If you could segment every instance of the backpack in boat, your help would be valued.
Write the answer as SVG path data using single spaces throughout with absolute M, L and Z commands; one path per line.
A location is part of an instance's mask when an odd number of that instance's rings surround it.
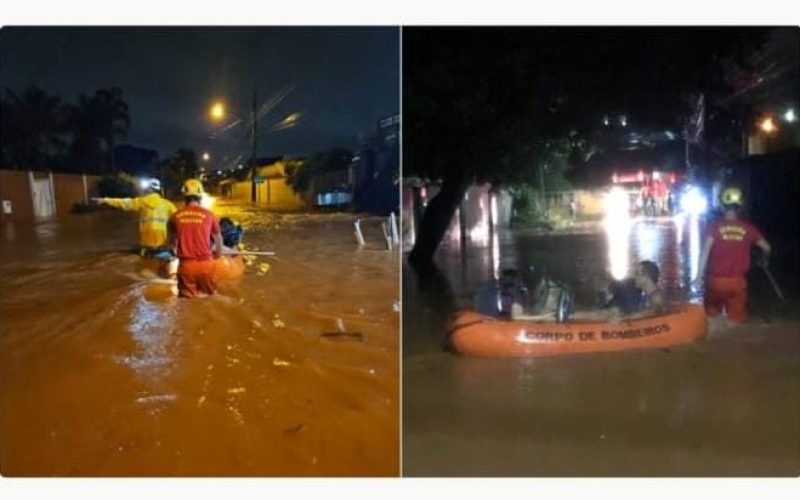
M 220 218 L 220 228 L 222 235 L 224 246 L 231 248 L 235 248 L 242 240 L 244 231 L 241 225 L 237 225 L 232 219 L 226 217 Z

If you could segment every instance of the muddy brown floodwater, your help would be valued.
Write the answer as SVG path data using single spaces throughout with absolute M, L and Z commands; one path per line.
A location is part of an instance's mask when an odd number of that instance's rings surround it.
M 591 301 L 594 277 L 603 272 L 621 276 L 639 259 L 657 260 L 669 295 L 676 299 L 697 298 L 685 286 L 696 272 L 700 233 L 697 221 L 660 219 L 632 221 L 628 228 L 615 227 L 607 233 L 600 227 L 548 235 L 524 231 L 505 232 L 484 246 L 469 247 L 463 253 L 458 246 L 443 247 L 437 257 L 438 273 L 415 273 L 406 265 L 403 277 L 403 475 L 412 476 L 797 476 L 800 471 L 800 317 L 796 275 L 777 273 L 791 299 L 787 306 L 774 308 L 774 296 L 762 276 L 751 275 L 752 316 L 744 326 L 723 329 L 715 322 L 707 340 L 677 348 L 528 359 L 471 359 L 456 356 L 443 350 L 446 317 L 460 306 L 468 305 L 477 285 L 503 269 L 545 264 L 550 275 L 574 285 L 579 309 Z
M 397 475 L 399 471 L 399 374 L 398 253 L 383 250 L 378 218 L 366 218 L 363 224 L 368 246 L 357 251 L 352 230 L 353 216 L 342 214 L 273 214 L 236 205 L 220 205 L 214 212 L 232 216 L 246 227 L 245 242 L 250 250 L 275 250 L 276 258 L 260 258 L 239 280 L 221 283 L 219 295 L 192 301 L 171 296 L 168 286 L 148 283 L 143 276 L 138 257 L 128 252 L 137 239 L 136 215 L 116 212 L 73 215 L 57 221 L 3 225 L 0 273 L 0 380 L 2 384 L 0 431 L 0 467 L 6 476 L 122 476 L 133 475 L 230 476 L 275 475 L 282 476 Z M 320 334 L 342 331 L 361 335 L 325 336 Z M 269 270 L 257 269 L 260 263 L 269 263 Z

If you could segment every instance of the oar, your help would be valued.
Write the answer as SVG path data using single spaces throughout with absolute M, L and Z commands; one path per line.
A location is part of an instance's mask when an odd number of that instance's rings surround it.
M 777 282 L 771 272 L 767 266 L 767 265 L 759 265 L 767 277 L 775 292 L 781 302 L 785 302 L 786 300 Z
M 275 252 L 267 251 L 250 251 L 228 250 L 223 250 L 223 255 L 243 255 L 266 256 L 275 256 Z

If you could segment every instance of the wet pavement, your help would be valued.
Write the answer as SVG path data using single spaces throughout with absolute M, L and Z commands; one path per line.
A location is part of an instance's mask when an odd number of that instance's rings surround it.
M 4 476 L 104 476 L 397 475 L 399 468 L 399 374 L 398 253 L 384 250 L 379 218 L 366 218 L 363 223 L 367 247 L 356 249 L 351 214 L 274 214 L 237 205 L 220 205 L 215 213 L 232 216 L 245 227 L 247 249 L 276 251 L 276 258 L 259 257 L 240 279 L 221 283 L 217 296 L 195 300 L 177 299 L 167 285 L 150 283 L 138 257 L 130 252 L 137 239 L 136 214 L 106 211 L 33 224 L 4 223 L 0 240 L 0 378 L 1 384 L 0 467 Z M 322 336 L 337 331 L 354 335 Z
M 406 265 L 403 276 L 403 475 L 412 476 L 797 476 L 800 471 L 800 317 L 796 274 L 777 272 L 791 303 L 778 307 L 764 278 L 755 272 L 751 278 L 751 317 L 744 326 L 727 327 L 724 322 L 712 321 L 708 339 L 685 347 L 531 359 L 474 359 L 458 357 L 444 350 L 446 316 L 469 303 L 478 284 L 506 269 L 544 264 L 549 275 L 574 285 L 578 309 L 591 307 L 597 282 L 605 272 L 620 277 L 638 260 L 653 259 L 660 265 L 664 286 L 672 300 L 698 300 L 698 294 L 687 286 L 697 270 L 702 223 L 688 219 L 634 219 L 625 225 L 590 225 L 550 234 L 527 231 L 508 231 L 463 250 L 457 244 L 444 247 L 437 256 L 438 273 L 416 274 Z

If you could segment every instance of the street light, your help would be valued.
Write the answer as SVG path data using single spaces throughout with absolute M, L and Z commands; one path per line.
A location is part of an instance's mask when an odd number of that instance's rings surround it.
M 250 162 L 251 176 L 251 202 L 255 204 L 257 196 L 257 186 L 256 182 L 257 166 L 256 156 L 257 148 L 257 96 L 255 88 L 253 89 L 252 104 L 250 112 L 249 126 L 250 130 L 251 156 Z M 212 104 L 209 113 L 213 121 L 221 121 L 226 115 L 226 109 L 222 102 L 218 101 Z
M 224 118 L 226 113 L 224 104 L 221 102 L 213 103 L 210 109 L 210 117 L 215 121 L 219 121 Z
M 769 134 L 775 132 L 777 128 L 772 117 L 767 117 L 762 120 L 759 126 L 762 131 Z
M 784 113 L 783 117 L 786 122 L 791 123 L 795 122 L 797 119 L 794 109 L 790 108 Z
M 256 86 L 254 81 L 252 97 L 252 105 L 249 111 L 249 119 L 243 119 L 246 114 L 242 111 L 238 117 L 233 113 L 228 112 L 221 101 L 214 102 L 211 106 L 209 113 L 212 120 L 217 122 L 223 120 L 227 114 L 234 118 L 234 122 L 223 129 L 225 130 L 241 122 L 245 122 L 249 124 L 250 146 L 251 151 L 250 158 L 251 184 L 251 202 L 255 203 L 257 198 L 257 171 L 258 163 L 256 158 L 257 150 L 258 127 L 257 123 L 260 115 L 272 108 L 286 96 L 291 90 L 291 88 L 285 89 L 265 103 L 266 109 L 259 111 Z M 275 130 L 282 130 L 293 127 L 297 122 L 301 113 L 292 113 L 283 120 Z
M 208 161 L 210 160 L 210 155 L 208 152 L 204 152 L 202 155 L 202 160 L 207 162 Z

